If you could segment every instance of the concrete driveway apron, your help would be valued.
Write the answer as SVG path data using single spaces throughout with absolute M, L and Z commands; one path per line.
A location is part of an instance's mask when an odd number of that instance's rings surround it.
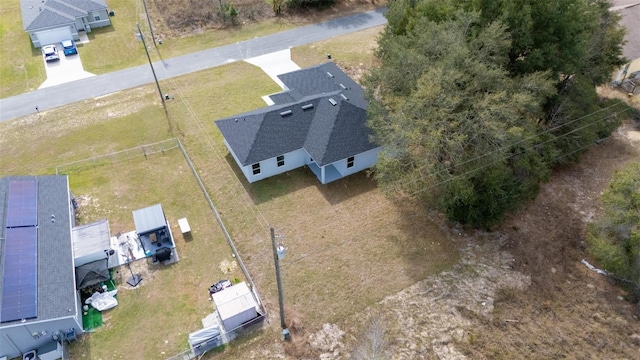
M 81 79 L 87 78 L 95 75 L 91 73 L 84 71 L 79 54 L 65 56 L 62 50 L 62 46 L 58 43 L 56 45 L 61 60 L 52 62 L 45 62 L 45 67 L 47 78 L 43 84 L 38 89 L 54 86 Z M 43 61 L 44 63 L 44 57 L 42 57 Z

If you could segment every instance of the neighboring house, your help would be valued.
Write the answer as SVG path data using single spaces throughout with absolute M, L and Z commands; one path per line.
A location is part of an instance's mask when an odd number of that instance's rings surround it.
M 284 84 L 287 90 L 269 96 L 274 105 L 215 121 L 224 138 L 225 144 L 250 183 L 307 165 L 323 185 L 370 167 L 376 163 L 380 147 L 370 141 L 372 133 L 367 126 L 367 105 L 362 88 L 333 63 L 323 64 L 277 76 Z
M 67 176 L 13 176 L 0 179 L 0 312 L 0 357 L 14 358 L 37 350 L 41 358 L 55 358 L 64 340 L 75 339 L 76 334 L 83 333 L 81 307 L 74 276 L 74 259 L 72 237 L 75 216 Z
M 631 95 L 638 92 L 640 88 L 640 37 L 636 35 L 638 27 L 640 26 L 640 1 L 636 0 L 613 0 L 611 4 L 612 6 L 610 10 L 619 12 L 621 19 L 621 25 L 626 28 L 625 44 L 623 46 L 623 55 L 629 62 L 622 68 L 617 73 L 614 77 L 613 85 L 622 85 L 623 89 Z
M 33 46 L 39 48 L 45 45 L 58 43 L 66 39 L 80 40 L 78 31 L 90 32 L 92 28 L 108 26 L 111 24 L 105 0 L 21 0 L 23 27 L 25 31 L 29 33 Z

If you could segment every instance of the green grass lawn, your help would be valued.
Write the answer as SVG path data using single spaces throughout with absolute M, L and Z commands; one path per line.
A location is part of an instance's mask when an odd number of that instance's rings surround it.
M 319 184 L 311 172 L 303 168 L 252 184 L 247 183 L 226 149 L 213 121 L 219 118 L 265 106 L 260 96 L 280 90 L 260 69 L 245 63 L 235 63 L 162 82 L 161 87 L 176 97 L 167 102 L 168 119 L 162 109 L 153 84 L 0 123 L 0 168 L 3 175 L 52 173 L 57 165 L 106 154 L 174 137 L 180 138 L 232 236 L 266 304 L 272 320 L 267 330 L 258 334 L 249 343 L 242 340 L 227 347 L 224 357 L 245 358 L 251 349 L 270 346 L 278 336 L 277 294 L 268 225 L 274 226 L 289 251 L 282 264 L 285 301 L 289 321 L 294 320 L 308 331 L 315 331 L 327 322 L 336 323 L 342 328 L 352 330 L 363 310 L 391 294 L 455 263 L 458 259 L 455 247 L 421 209 L 419 204 L 407 200 L 401 203 L 392 202 L 381 193 L 372 179 L 361 173 L 325 186 Z M 212 310 L 205 291 L 209 284 L 223 276 L 240 277 L 239 273 L 221 274 L 220 262 L 232 260 L 231 254 L 194 179 L 179 151 L 76 169 L 70 176 L 71 189 L 75 196 L 83 196 L 87 204 L 80 210 L 83 223 L 108 217 L 112 233 L 133 230 L 131 210 L 161 202 L 175 234 L 179 235 L 176 220 L 187 215 L 195 238 L 186 242 L 178 235 L 177 244 L 182 261 L 166 268 L 150 268 L 141 287 L 131 291 L 124 285 L 118 297 L 120 305 L 106 314 L 103 327 L 72 345 L 73 358 L 82 359 L 163 359 L 187 348 L 187 334 L 200 328 L 200 319 Z M 370 52 L 349 54 L 349 37 L 334 38 L 332 51 L 353 64 L 368 63 Z M 126 269 L 120 269 L 120 284 L 128 275 Z M 313 53 L 309 58 L 325 61 Z M 303 56 L 294 49 L 294 57 Z
M 3 49 L 0 52 L 0 98 L 2 98 L 37 89 L 46 78 L 42 56 L 40 50 L 33 48 L 28 34 L 23 31 L 20 6 L 20 2 L 13 0 L 0 0 L 0 45 Z

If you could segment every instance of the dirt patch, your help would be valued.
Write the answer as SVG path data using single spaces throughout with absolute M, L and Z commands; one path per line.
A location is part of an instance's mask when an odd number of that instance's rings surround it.
M 530 277 L 512 269 L 515 261 L 511 255 L 499 249 L 506 239 L 497 233 L 466 233 L 460 229 L 451 229 L 451 233 L 461 248 L 460 262 L 451 270 L 428 278 L 384 299 L 377 305 L 365 311 L 365 316 L 361 315 L 353 319 L 358 323 L 347 331 L 352 335 L 359 329 L 365 333 L 370 331 L 368 323 L 372 316 L 383 323 L 385 335 L 376 341 L 387 341 L 386 351 L 393 355 L 394 359 L 464 358 L 463 354 L 454 346 L 456 342 L 466 341 L 478 318 L 491 318 L 494 308 L 494 303 L 499 290 L 513 291 L 527 289 L 530 283 Z M 372 348 L 374 340 L 367 336 L 356 338 L 352 336 L 343 344 L 344 333 L 334 325 L 325 324 L 322 330 L 310 336 L 312 347 L 320 351 L 322 359 L 340 359 L 351 352 L 353 348 L 363 346 L 362 341 L 371 342 L 363 347 Z
M 350 358 L 355 350 L 371 339 L 356 335 L 369 332 L 366 319 L 373 316 L 386 324 L 384 335 L 377 340 L 386 342 L 386 349 L 393 359 L 441 359 L 534 358 L 553 359 L 562 357 L 585 358 L 635 358 L 640 350 L 640 307 L 630 301 L 629 295 L 602 276 L 587 269 L 580 261 L 584 258 L 589 259 L 584 233 L 586 223 L 593 220 L 600 210 L 598 200 L 614 172 L 640 157 L 640 134 L 637 122 L 628 122 L 606 141 L 583 155 L 579 164 L 570 165 L 556 171 L 550 182 L 543 185 L 537 198 L 512 216 L 499 228 L 492 232 L 468 232 L 456 227 L 446 230 L 460 248 L 461 262 L 451 270 L 428 278 L 393 295 L 343 323 L 345 335 L 335 324 L 325 324 L 322 329 L 309 336 L 311 348 L 324 360 Z M 322 341 L 332 334 L 341 334 L 332 338 L 332 342 Z

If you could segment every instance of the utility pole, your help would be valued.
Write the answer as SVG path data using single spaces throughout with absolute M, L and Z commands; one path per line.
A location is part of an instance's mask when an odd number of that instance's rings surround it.
M 160 87 L 155 71 L 153 66 L 143 34 L 140 28 L 139 23 L 137 23 L 136 26 L 144 47 L 148 60 L 150 66 L 152 71 L 153 75 L 162 104 L 166 113 L 166 107 L 165 100 Z
M 275 240 L 275 233 L 273 227 L 270 227 L 270 233 L 273 250 L 277 281 L 279 300 L 280 317 L 281 321 L 282 333 L 283 340 L 289 340 L 289 331 L 286 326 L 285 320 L 284 305 L 282 283 L 281 278 L 278 252 Z
M 154 45 L 154 47 L 158 48 L 157 47 L 156 40 L 153 32 L 152 25 L 151 23 L 149 14 L 147 9 L 146 0 L 142 0 L 144 9 L 145 11 L 149 26 L 150 30 L 150 31 Z

